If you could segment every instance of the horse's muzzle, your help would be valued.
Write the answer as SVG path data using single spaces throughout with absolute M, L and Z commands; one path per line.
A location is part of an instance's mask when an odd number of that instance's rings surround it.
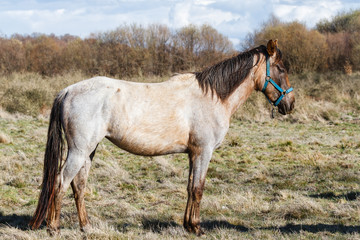
M 295 100 L 290 101 L 292 102 L 288 101 L 284 102 L 285 103 L 281 102 L 278 106 L 278 112 L 284 115 L 292 113 L 295 105 Z

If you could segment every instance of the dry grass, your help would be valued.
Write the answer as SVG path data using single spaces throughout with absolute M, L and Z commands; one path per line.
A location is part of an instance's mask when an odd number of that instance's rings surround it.
M 296 90 L 296 111 L 293 116 L 269 118 L 267 104 L 262 94 L 254 94 L 233 119 L 229 132 L 221 148 L 215 151 L 208 170 L 206 186 L 201 210 L 203 227 L 207 234 L 205 239 L 360 239 L 360 201 L 360 174 L 359 75 L 353 72 L 352 76 L 307 74 L 293 77 L 292 81 Z M 183 230 L 182 221 L 186 200 L 188 162 L 186 154 L 180 154 L 150 158 L 131 155 L 115 147 L 109 141 L 103 141 L 99 146 L 92 166 L 86 193 L 86 205 L 93 226 L 86 237 L 90 239 L 198 239 Z M 0 239 L 48 239 L 45 228 L 34 231 L 28 229 L 27 224 L 36 207 L 41 182 L 43 157 L 48 121 L 37 109 L 30 117 L 19 113 L 13 114 L 0 110 L 0 136 L 8 141 L 0 140 Z M 72 194 L 70 189 L 63 203 L 61 235 L 55 239 L 81 239 L 86 235 L 80 232 Z M 43 79 L 36 75 L 27 75 L 34 84 L 24 85 L 24 89 L 41 88 L 51 96 L 61 87 L 86 77 L 79 75 Z M 23 75 L 0 77 L 0 100 L 8 89 L 20 86 L 21 81 L 26 82 Z M 331 94 L 319 90 L 328 88 Z M 154 83 L 160 79 L 153 78 Z
M 50 108 L 54 97 L 59 90 L 71 84 L 84 79 L 84 76 L 78 73 L 53 77 L 51 78 L 42 76 L 34 73 L 16 73 L 9 75 L 0 77 L 0 104 L 3 109 L 11 113 L 20 113 L 35 116 L 39 114 L 46 114 Z
M 360 167 L 358 163 L 360 154 L 360 127 L 358 123 L 344 122 L 333 124 L 316 122 L 308 123 L 293 123 L 275 120 L 261 123 L 241 121 L 234 119 L 227 137 L 222 147 L 215 151 L 207 176 L 207 182 L 201 210 L 203 225 L 209 239 L 321 239 L 359 239 L 360 204 L 358 196 L 360 195 Z M 109 141 L 103 141 L 100 145 L 91 170 L 86 196 L 86 204 L 93 226 L 87 235 L 89 239 L 197 239 L 185 232 L 181 226 L 186 200 L 186 191 L 188 162 L 186 154 L 181 154 L 150 158 L 131 155 L 115 147 Z M 11 144 L 0 144 L 0 225 L 0 239 L 48 239 L 45 228 L 35 231 L 28 230 L 27 224 L 36 206 L 42 171 L 42 159 L 46 137 L 47 121 L 42 118 L 33 118 L 19 115 L 14 119 L 0 119 L 0 131 L 12 138 Z M 63 228 L 60 239 L 79 239 L 85 236 L 79 231 L 77 215 L 70 189 L 64 201 L 61 219 Z
M 283 117 L 278 114 L 277 118 L 283 120 L 293 122 L 308 122 L 312 121 L 331 122 L 358 119 L 360 110 L 360 73 L 353 73 L 352 76 L 339 73 L 330 72 L 325 74 L 315 73 L 306 73 L 290 76 L 290 81 L 295 89 L 296 101 L 296 107 L 295 111 L 291 116 Z M 66 75 L 61 75 L 53 77 L 45 77 L 32 73 L 15 74 L 17 73 L 6 76 L 0 76 L 0 106 L 5 110 L 12 113 L 20 113 L 33 116 L 44 115 L 48 114 L 54 97 L 58 91 L 71 84 L 87 78 L 90 78 L 80 73 L 70 73 Z M 237 119 L 249 121 L 258 121 L 263 122 L 269 120 L 270 106 L 261 93 L 254 93 L 233 117 Z M 160 82 L 169 78 L 167 77 L 147 77 L 139 77 L 125 80 L 141 82 Z
M 49 110 L 55 96 L 59 91 L 67 86 L 82 80 L 90 78 L 78 72 L 76 73 L 72 73 L 50 77 L 42 76 L 35 73 L 15 73 L 5 76 L 0 76 L 0 106 L 9 113 L 19 113 L 34 116 L 36 116 L 40 114 L 45 115 L 49 114 Z M 137 78 L 128 79 L 128 80 L 140 82 L 159 82 L 167 79 L 164 77 L 151 77 L 147 78 L 139 77 Z

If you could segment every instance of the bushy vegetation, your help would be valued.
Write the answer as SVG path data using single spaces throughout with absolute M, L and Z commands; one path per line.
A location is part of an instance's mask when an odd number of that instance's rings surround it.
M 265 43 L 269 39 L 278 39 L 280 45 L 279 47 L 283 54 L 284 63 L 290 73 L 297 73 L 305 71 L 314 71 L 323 70 L 326 68 L 327 52 L 328 46 L 327 46 L 325 37 L 316 30 L 308 30 L 305 25 L 298 22 L 284 23 L 281 22 L 273 16 L 271 20 L 264 25 L 261 29 L 249 34 L 243 46 L 247 48 L 257 46 Z
M 331 21 L 327 20 L 322 20 L 318 23 L 316 27 L 320 32 L 325 33 L 330 33 L 349 32 L 351 33 L 356 32 L 360 32 L 360 20 L 359 22 L 360 14 L 360 10 L 353 10 L 349 12 L 344 12 L 340 13 L 334 17 Z
M 196 26 L 190 25 L 172 32 L 166 25 L 152 25 L 144 27 L 135 24 L 119 26 L 116 30 L 94 34 L 84 39 L 68 35 L 61 36 L 36 34 L 30 36 L 14 35 L 9 38 L 0 38 L 0 73 L 5 74 L 17 72 L 32 72 L 47 76 L 67 73 L 78 70 L 87 75 L 104 75 L 122 77 L 149 75 L 168 75 L 174 72 L 187 71 L 201 68 L 231 55 L 234 51 L 232 43 L 224 36 L 208 25 Z
M 67 35 L 62 36 L 35 34 L 28 36 L 14 34 L 13 36 L 0 38 L 0 74 L 7 74 L 15 72 L 33 72 L 48 76 L 67 73 L 74 71 L 80 71 L 86 75 L 104 75 L 121 77 L 147 76 L 151 75 L 162 76 L 177 72 L 198 70 L 237 53 L 227 37 L 208 25 L 197 26 L 189 25 L 173 31 L 165 25 L 155 24 L 145 27 L 135 24 L 129 25 L 125 24 L 111 31 L 97 33 L 83 39 L 75 36 Z M 360 69 L 360 9 L 348 12 L 340 13 L 331 20 L 322 20 L 317 24 L 315 29 L 309 29 L 302 23 L 296 21 L 292 22 L 282 22 L 273 15 L 258 29 L 247 35 L 246 39 L 241 45 L 242 49 L 248 49 L 265 43 L 270 39 L 278 39 L 284 56 L 284 62 L 290 73 L 298 73 L 306 71 L 344 71 L 349 74 Z
M 346 13 L 342 13 L 334 17 L 331 21 L 325 20 L 319 22 L 315 29 L 309 29 L 302 23 L 296 21 L 292 22 L 282 22 L 274 16 L 271 16 L 269 20 L 264 23 L 261 28 L 247 35 L 246 41 L 241 45 L 245 49 L 262 44 L 268 40 L 278 38 L 281 49 L 284 55 L 284 62 L 290 73 L 298 73 L 306 71 L 317 71 L 321 72 L 330 71 L 343 71 L 350 75 L 353 70 L 360 70 L 360 9 Z
M 36 116 L 40 114 L 47 114 L 50 107 L 57 92 L 69 85 L 82 80 L 86 77 L 79 73 L 74 73 L 54 76 L 52 77 L 46 77 L 36 73 L 12 73 L 12 74 L 0 76 L 0 106 L 5 110 L 11 113 L 20 113 L 33 116 Z
M 347 13 L 341 13 L 336 16 L 330 21 L 325 20 L 318 23 L 317 26 L 318 31 L 325 35 L 327 43 L 331 52 L 328 62 L 329 68 L 333 69 L 342 70 L 342 67 L 344 67 L 345 72 L 349 73 L 353 70 L 360 70 L 360 10 L 355 10 Z

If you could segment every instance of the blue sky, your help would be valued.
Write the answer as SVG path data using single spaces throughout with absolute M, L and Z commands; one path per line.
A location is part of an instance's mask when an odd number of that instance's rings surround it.
M 166 1 L 154 0 L 36 0 L 0 0 L 0 35 L 10 36 L 15 33 L 23 34 L 40 33 L 62 35 L 67 33 L 82 37 L 86 37 L 93 33 L 112 30 L 124 23 L 137 23 L 144 26 L 154 23 L 165 24 L 174 29 L 190 24 L 200 25 L 206 23 L 211 25 L 230 39 L 236 45 L 244 38 L 246 34 L 256 29 L 273 14 L 284 21 L 298 20 L 306 24 L 309 28 L 314 27 L 319 20 L 325 18 L 329 19 L 341 11 L 347 11 L 351 9 L 360 9 L 360 0 L 231 0 L 170 0 Z

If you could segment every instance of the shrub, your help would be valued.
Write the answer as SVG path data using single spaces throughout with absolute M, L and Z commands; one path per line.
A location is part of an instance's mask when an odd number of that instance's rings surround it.
M 316 26 L 317 30 L 321 32 L 322 33 L 329 33 L 350 32 L 359 32 L 360 30 L 360 10 L 352 10 L 348 12 L 342 12 L 337 15 L 330 21 L 326 19 L 320 21 Z
M 326 40 L 331 50 L 329 53 L 329 66 L 330 70 L 345 70 L 345 73 L 351 66 L 351 70 L 360 70 L 360 10 L 352 10 L 354 11 L 340 13 L 331 20 L 323 20 L 318 23 L 316 27 L 318 31 L 322 33 L 326 36 Z
M 24 46 L 22 42 L 16 39 L 0 39 L 0 72 L 7 74 L 8 74 L 12 72 L 20 72 L 24 70 L 25 70 L 25 51 Z
M 282 23 L 274 17 L 271 17 L 274 19 L 269 20 L 268 23 L 264 24 L 262 28 L 248 35 L 245 44 L 252 47 L 265 43 L 270 39 L 278 39 L 280 45 L 279 47 L 283 54 L 283 61 L 290 73 L 298 73 L 304 71 L 310 71 L 323 70 L 327 67 L 326 63 L 328 48 L 326 42 L 326 38 L 316 30 L 308 30 L 304 24 L 295 21 L 290 23 Z
M 21 87 L 13 87 L 6 90 L 1 100 L 1 104 L 8 112 L 13 113 L 17 112 L 25 114 L 34 116 L 39 114 L 41 109 L 42 108 L 50 104 L 50 100 L 51 98 L 48 93 L 44 90 L 40 89 L 33 89 L 25 90 Z
M 79 70 L 88 75 L 107 75 L 119 77 L 148 76 L 154 75 L 159 76 L 168 75 L 174 72 L 194 70 L 204 67 L 231 55 L 235 52 L 232 43 L 215 29 L 208 25 L 198 26 L 189 25 L 173 32 L 165 25 L 155 24 L 145 27 L 135 24 L 128 25 L 124 24 L 112 31 L 94 34 L 84 39 L 69 35 L 59 37 L 52 35 L 34 34 L 30 36 L 15 35 L 8 39 L 0 39 L 0 73 L 8 74 L 22 71 L 35 72 L 45 76 L 51 76 Z

